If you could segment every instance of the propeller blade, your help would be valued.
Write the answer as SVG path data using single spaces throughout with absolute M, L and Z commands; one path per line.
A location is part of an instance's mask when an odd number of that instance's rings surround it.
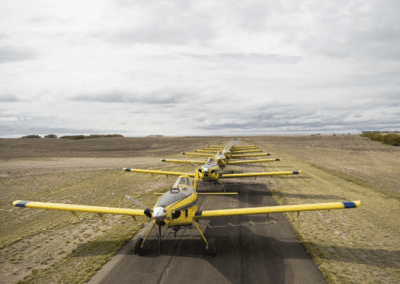
M 161 231 L 161 226 L 159 222 L 159 252 L 161 255 L 161 244 L 162 240 Z
M 125 197 L 132 201 L 138 205 L 139 205 L 147 209 L 148 208 L 150 208 L 146 206 L 141 203 L 137 200 L 133 198 L 128 195 L 125 195 Z

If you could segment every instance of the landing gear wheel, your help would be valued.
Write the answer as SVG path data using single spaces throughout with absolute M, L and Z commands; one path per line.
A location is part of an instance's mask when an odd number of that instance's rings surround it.
M 143 238 L 138 238 L 140 239 L 136 239 L 133 244 L 132 249 L 133 254 L 138 255 L 143 255 L 143 248 L 142 250 L 141 246 L 143 242 Z
M 207 255 L 210 257 L 212 257 L 216 256 L 217 251 L 216 250 L 215 244 L 215 240 L 214 238 L 210 238 L 208 241 Z

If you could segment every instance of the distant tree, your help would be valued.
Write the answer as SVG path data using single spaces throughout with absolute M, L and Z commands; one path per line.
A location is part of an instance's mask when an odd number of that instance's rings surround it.
M 383 142 L 383 135 L 379 133 L 371 133 L 370 138 L 371 140 Z
M 399 146 L 400 144 L 400 136 L 395 134 L 389 134 L 384 136 L 384 143 L 390 145 L 395 146 Z
M 124 137 L 123 135 L 117 134 L 112 134 L 102 135 L 92 134 L 88 136 L 82 135 L 78 135 L 62 136 L 58 139 L 69 139 L 73 140 L 86 139 L 100 138 L 115 137 Z
M 61 136 L 60 139 L 69 139 L 74 140 L 85 139 L 85 136 L 83 135 L 73 135 L 69 136 Z
M 368 137 L 372 140 L 377 141 L 379 141 L 386 144 L 394 146 L 400 146 L 400 136 L 396 134 L 391 134 L 383 135 L 378 132 L 379 131 L 376 131 L 372 132 L 365 132 L 359 136 L 364 137 Z
M 85 139 L 85 136 L 83 135 L 76 135 L 75 137 L 74 135 L 72 139 L 75 140 Z
M 49 134 L 49 135 L 44 136 L 44 138 L 52 138 L 57 139 L 58 138 L 57 135 L 53 134 Z
M 29 135 L 21 137 L 21 139 L 34 138 L 41 138 L 41 136 L 37 135 Z

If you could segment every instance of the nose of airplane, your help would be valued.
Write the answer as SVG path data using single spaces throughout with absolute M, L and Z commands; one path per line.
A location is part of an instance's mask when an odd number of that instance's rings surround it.
M 164 208 L 162 207 L 156 207 L 154 210 L 153 214 L 153 218 L 157 220 L 158 221 L 163 221 L 166 217 L 167 214 Z

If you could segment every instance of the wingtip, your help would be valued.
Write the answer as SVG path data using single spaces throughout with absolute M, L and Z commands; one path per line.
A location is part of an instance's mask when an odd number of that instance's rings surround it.
M 166 162 L 166 159 L 161 159 L 160 158 L 161 162 Z
M 26 201 L 18 200 L 13 202 L 13 206 L 18 207 L 25 207 L 26 204 L 30 202 L 31 201 Z
M 129 168 L 125 168 L 122 170 L 126 171 L 130 171 L 130 169 Z
M 342 202 L 346 209 L 347 208 L 356 208 L 360 206 L 361 204 L 362 203 L 358 200 L 359 201 L 350 201 Z

